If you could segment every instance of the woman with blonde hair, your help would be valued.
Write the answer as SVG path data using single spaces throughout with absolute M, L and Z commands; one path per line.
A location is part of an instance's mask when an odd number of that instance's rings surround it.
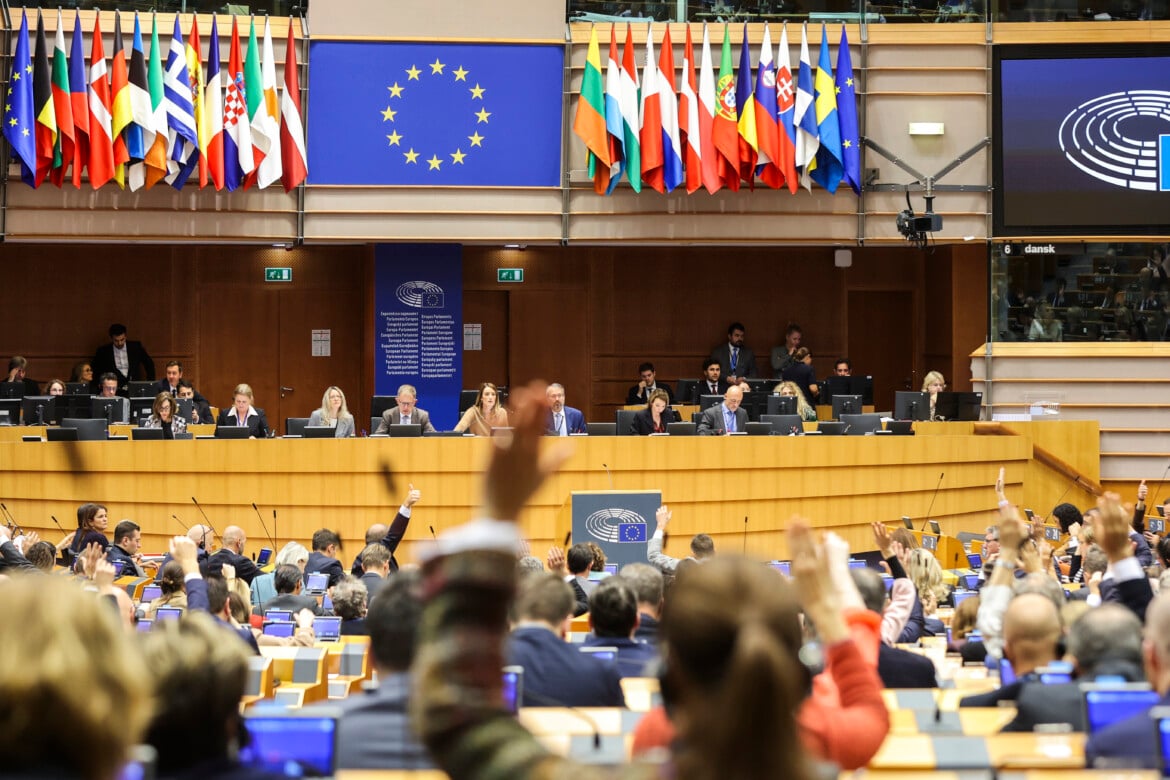
M 817 421 L 817 414 L 815 408 L 809 404 L 807 399 L 799 386 L 794 381 L 784 381 L 775 386 L 774 394 L 787 397 L 795 397 L 797 400 L 797 413 L 803 421 Z
M 936 408 L 937 394 L 946 390 L 946 384 L 944 376 L 939 371 L 929 371 L 923 379 L 922 392 L 929 393 L 930 420 L 942 420 L 936 414 Z
M 941 567 L 933 554 L 927 549 L 920 547 L 909 551 L 906 561 L 907 575 L 915 586 L 919 599 L 922 604 L 926 632 L 934 636 L 945 631 L 945 626 L 935 615 L 939 604 L 949 597 L 949 588 L 943 583 Z
M 308 426 L 327 426 L 335 428 L 335 438 L 346 438 L 355 436 L 355 425 L 353 416 L 348 410 L 345 396 L 342 390 L 335 386 L 329 386 L 323 395 L 321 408 L 313 411 L 309 420 Z
M 491 436 L 493 428 L 503 428 L 509 425 L 507 411 L 499 405 L 499 390 L 492 382 L 484 382 L 480 386 L 476 399 L 472 406 L 468 408 L 453 430 L 457 432 L 469 432 L 477 436 Z
M 221 411 L 217 422 L 217 426 L 234 426 L 247 427 L 249 431 L 249 438 L 267 438 L 269 434 L 269 428 L 263 410 L 258 409 L 253 406 L 254 398 L 252 388 L 247 383 L 241 383 L 236 386 L 233 393 L 233 403 L 231 407 Z

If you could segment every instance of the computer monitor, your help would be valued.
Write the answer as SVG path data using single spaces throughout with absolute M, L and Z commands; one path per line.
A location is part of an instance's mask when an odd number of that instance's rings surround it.
M 398 424 L 388 426 L 389 436 L 392 438 L 401 438 L 403 437 L 412 438 L 422 437 L 422 424 L 410 424 Z
M 65 395 L 89 395 L 91 390 L 90 382 L 69 382 L 65 384 Z
M 803 435 L 804 431 L 802 421 L 798 414 L 768 414 L 761 417 L 761 422 L 770 423 L 775 435 Z
M 881 417 L 877 414 L 842 414 L 839 420 L 848 426 L 847 431 L 847 435 L 863 435 L 873 433 L 882 429 Z
M 326 438 L 335 438 L 337 431 L 335 427 L 322 425 L 316 426 L 306 425 L 303 430 L 303 436 L 306 438 L 315 438 L 319 439 Z
M 246 426 L 227 426 L 221 425 L 216 427 L 215 431 L 214 438 L 219 439 L 244 440 L 248 439 L 250 435 L 250 429 Z
M 700 411 L 704 411 L 712 406 L 722 403 L 724 396 L 720 395 L 704 394 L 700 396 Z
M 948 421 L 978 421 L 980 417 L 982 401 L 982 393 L 976 392 L 953 392 L 945 391 L 937 394 L 935 408 L 936 416 Z
M 51 427 L 46 430 L 46 438 L 48 442 L 71 441 L 79 441 L 77 428 L 69 428 L 63 427 L 57 428 Z
M 82 441 L 103 441 L 108 439 L 108 430 L 107 421 L 103 418 L 78 419 L 64 418 L 61 422 L 62 428 L 74 428 L 77 432 L 77 440 Z M 55 429 L 49 428 L 50 433 Z
M 143 588 L 140 598 L 140 603 L 149 603 L 155 599 L 160 598 L 162 594 L 161 586 L 155 585 L 148 585 Z
M 140 425 L 150 418 L 154 401 L 153 397 L 148 398 L 144 397 L 136 397 L 130 399 L 130 423 Z
M 329 574 L 321 572 L 312 572 L 305 575 L 305 591 L 309 593 L 325 593 L 329 584 Z
M 128 384 L 128 394 L 130 398 L 154 398 L 156 394 L 153 381 L 130 381 Z
M 459 407 L 458 412 L 460 416 L 468 409 L 473 406 L 478 396 L 478 389 L 465 389 L 461 390 L 460 394 Z
M 371 408 L 370 413 L 372 417 L 380 418 L 389 409 L 396 408 L 397 404 L 396 396 L 378 395 L 374 395 L 371 399 Z
M 818 423 L 817 430 L 823 435 L 827 435 L 831 436 L 835 435 L 839 436 L 845 434 L 847 426 L 843 422 L 822 421 Z
M 240 747 L 238 757 L 241 765 L 250 769 L 263 771 L 284 777 L 321 778 L 334 776 L 336 768 L 337 724 L 341 713 L 337 708 L 318 707 L 301 709 L 256 709 L 245 712 L 244 721 L 248 736 L 246 743 Z
M 57 396 L 55 404 L 58 421 L 67 417 L 78 419 L 89 418 L 92 413 L 91 397 L 88 393 L 83 395 L 67 395 Z
M 797 415 L 797 398 L 794 396 L 783 396 L 775 394 L 768 396 L 766 415 Z
M 832 399 L 839 395 L 862 395 L 862 404 L 873 405 L 873 377 L 867 375 L 845 376 L 833 375 L 823 378 L 819 384 L 820 394 L 820 402 L 827 405 L 832 403 Z
M 835 395 L 832 400 L 832 419 L 840 420 L 842 414 L 858 414 L 862 413 L 862 396 L 858 394 L 850 395 Z
M 586 433 L 590 436 L 617 436 L 617 422 L 586 422 Z
M 189 423 L 192 421 L 194 405 L 194 399 L 188 398 L 187 399 L 179 398 L 174 400 L 176 401 L 176 416 L 181 417 Z M 214 420 L 209 419 L 200 421 L 203 423 L 213 423 Z
M 685 378 L 678 380 L 675 390 L 675 402 L 681 404 L 688 404 L 691 402 L 695 387 L 698 383 L 698 379 Z
M 740 406 L 747 412 L 749 421 L 758 422 L 763 414 L 767 412 L 767 403 L 770 397 L 770 393 L 762 391 L 753 391 L 744 393 Z
M 340 634 L 342 618 L 330 616 L 317 616 L 313 622 L 313 627 L 318 641 L 338 641 L 340 638 Z
M 0 399 L 0 425 L 11 426 L 19 425 L 22 405 L 22 401 L 20 397 L 11 399 Z
M 135 441 L 146 440 L 162 440 L 165 438 L 163 428 L 150 428 L 138 427 L 131 429 L 131 439 Z
M 285 435 L 290 436 L 303 436 L 305 427 L 307 426 L 310 418 L 304 417 L 290 417 L 286 419 Z
M 122 422 L 121 413 L 125 399 L 118 397 L 108 398 L 97 396 L 91 396 L 91 418 L 96 419 L 100 419 L 109 424 L 118 423 Z
M 22 398 L 25 392 L 25 386 L 23 382 L 0 382 L 0 399 L 18 399 Z
M 1133 684 L 1083 684 L 1081 688 L 1083 696 L 1085 729 L 1088 734 L 1092 734 L 1111 724 L 1148 710 L 1159 702 L 1160 697 L 1146 682 Z
M 696 425 L 692 422 L 671 422 L 667 424 L 667 433 L 672 436 L 692 436 L 696 435 Z
M 895 402 L 894 417 L 898 420 L 924 421 L 929 419 L 930 411 L 929 396 L 927 392 L 895 391 Z
M 774 432 L 771 422 L 753 421 L 749 421 L 745 426 L 745 430 L 748 435 L 772 435 Z

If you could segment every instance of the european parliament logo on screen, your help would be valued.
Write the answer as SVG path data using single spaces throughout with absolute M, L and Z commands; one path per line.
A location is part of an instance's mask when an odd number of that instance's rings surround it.
M 439 285 L 426 281 L 408 281 L 399 285 L 395 293 L 397 299 L 406 306 L 421 309 L 440 309 L 445 308 L 445 295 L 443 290 Z
M 646 543 L 648 538 L 646 519 L 639 514 L 628 509 L 608 508 L 595 511 L 586 518 L 585 525 L 587 532 L 598 541 L 609 543 Z
M 1110 185 L 1131 190 L 1158 192 L 1170 190 L 1170 131 L 1170 91 L 1135 89 L 1104 94 L 1081 103 L 1066 115 L 1059 128 L 1059 142 L 1066 159 L 1085 174 Z

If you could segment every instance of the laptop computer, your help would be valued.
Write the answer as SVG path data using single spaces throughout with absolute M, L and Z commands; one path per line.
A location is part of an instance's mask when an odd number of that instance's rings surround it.
M 837 436 L 844 435 L 848 426 L 844 423 L 840 422 L 824 421 L 818 423 L 817 429 L 822 435 Z
M 316 572 L 309 573 L 306 577 L 305 591 L 310 594 L 322 594 L 327 592 L 329 576 L 325 573 Z
M 214 438 L 219 439 L 244 440 L 248 439 L 250 435 L 250 429 L 246 426 L 225 426 L 221 425 L 216 427 L 215 431 Z
M 342 618 L 336 617 L 319 616 L 313 619 L 313 627 L 318 641 L 324 641 L 331 642 L 340 640 L 340 633 Z
M 244 725 L 248 734 L 247 744 L 240 747 L 238 756 L 240 764 L 251 769 L 271 772 L 284 777 L 328 778 L 336 772 L 337 723 L 341 712 L 336 708 L 317 706 L 310 709 L 252 709 L 244 713 Z
M 692 422 L 672 422 L 667 424 L 667 433 L 673 436 L 692 436 L 696 435 L 696 425 Z
M 421 424 L 397 424 L 388 426 L 387 425 L 390 438 L 417 437 L 422 437 L 422 428 Z
M 745 426 L 745 430 L 748 435 L 756 436 L 761 435 L 772 435 L 774 430 L 771 422 L 747 422 Z
M 164 440 L 164 432 L 162 428 L 143 428 L 139 427 L 131 430 L 131 438 L 136 441 L 141 440 Z
M 1125 719 L 1154 707 L 1162 698 L 1146 683 L 1119 683 L 1115 684 L 1093 683 L 1086 683 L 1081 685 L 1084 719 L 1086 733 L 1091 735 L 1115 722 Z
M 307 439 L 310 438 L 336 438 L 336 429 L 332 426 L 311 426 L 307 425 L 302 430 L 302 436 Z
M 586 433 L 590 436 L 617 436 L 617 422 L 586 422 Z

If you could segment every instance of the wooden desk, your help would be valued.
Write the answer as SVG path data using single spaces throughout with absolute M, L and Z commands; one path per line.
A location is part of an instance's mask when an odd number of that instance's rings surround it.
M 419 542 L 471 518 L 479 501 L 480 469 L 493 443 L 486 438 L 457 438 L 238 441 L 26 443 L 0 440 L 0 495 L 21 524 L 53 540 L 60 536 L 49 515 L 71 529 L 77 505 L 94 500 L 107 504 L 112 519 L 130 518 L 142 524 L 144 553 L 164 552 L 167 538 L 184 530 L 171 516 L 188 526 L 202 519 L 190 501 L 194 494 L 218 531 L 237 524 L 248 534 L 248 552 L 257 550 L 273 532 L 277 549 L 291 538 L 306 542 L 322 526 L 340 530 L 345 566 L 362 546 L 365 529 L 374 522 L 388 522 L 411 482 L 424 496 L 397 556 L 401 562 L 415 561 Z M 975 436 L 966 423 L 934 424 L 930 435 L 903 437 L 579 437 L 568 442 L 574 453 L 559 473 L 545 484 L 518 521 L 537 554 L 564 539 L 559 510 L 572 490 L 660 489 L 675 515 L 665 553 L 685 557 L 693 533 L 711 533 L 718 549 L 741 551 L 763 560 L 788 557 L 784 531 L 793 513 L 808 517 L 816 527 L 836 529 L 856 551 L 872 550 L 871 520 L 896 518 L 930 502 L 941 468 L 947 475 L 931 510 L 947 535 L 984 528 L 997 503 L 991 486 L 1000 465 L 1007 466 L 1007 495 L 1018 501 L 1033 449 L 1029 425 L 1050 429 L 1078 422 L 1019 424 L 1020 436 Z M 393 492 L 387 493 L 381 470 L 386 463 L 396 472 Z M 262 527 L 251 503 L 259 505 L 268 529 Z M 743 517 L 751 518 L 745 550 Z M 1054 503 L 1066 486 L 1061 484 L 1048 503 Z M 18 439 L 23 429 L 7 429 Z
M 1084 734 L 1066 734 L 1050 735 L 1023 733 L 1011 733 L 985 737 L 967 737 L 916 735 L 890 735 L 870 763 L 871 768 L 885 770 L 913 770 L 1003 768 L 1037 769 L 1042 768 L 1057 768 L 1080 769 L 1084 767 Z

